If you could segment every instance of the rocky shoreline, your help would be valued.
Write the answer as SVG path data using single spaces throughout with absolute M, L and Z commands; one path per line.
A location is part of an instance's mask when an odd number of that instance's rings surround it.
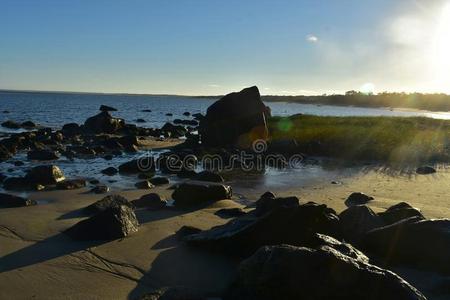
M 267 126 L 270 111 L 263 103 L 256 86 L 223 97 L 210 107 L 205 116 L 184 114 L 189 119 L 178 119 L 158 129 L 138 127 L 113 116 L 114 107 L 101 106 L 100 112 L 80 125 L 73 123 L 63 125 L 61 129 L 40 128 L 10 135 L 0 141 L 0 163 L 13 160 L 15 155 L 25 152 L 28 160 L 38 162 L 22 176 L 0 175 L 2 187 L 6 192 L 0 193 L 1 239 L 8 245 L 0 260 L 0 277 L 11 286 L 0 285 L 0 297 L 10 298 L 21 284 L 17 273 L 30 271 L 31 278 L 42 272 L 50 279 L 56 273 L 72 278 L 71 286 L 89 286 L 79 275 L 70 273 L 79 266 L 81 272 L 107 272 L 128 282 L 122 286 L 130 299 L 299 299 L 426 299 L 425 295 L 401 276 L 391 271 L 400 266 L 438 274 L 447 279 L 449 275 L 450 219 L 427 219 L 421 210 L 408 203 L 399 201 L 376 213 L 370 206 L 374 198 L 358 191 L 349 195 L 340 205 L 347 207 L 339 213 L 325 204 L 301 200 L 296 193 L 280 196 L 272 192 L 263 193 L 253 206 L 245 207 L 230 200 L 236 200 L 235 190 L 215 169 L 198 170 L 198 161 L 214 156 L 236 168 L 251 166 L 248 172 L 261 172 L 257 167 L 260 159 L 278 155 L 286 165 L 295 154 L 308 159 L 299 149 L 294 141 L 271 142 Z M 126 174 L 135 178 L 135 188 L 129 198 L 124 191 L 111 191 L 108 185 L 96 179 L 67 178 L 57 165 L 60 158 L 101 158 L 113 161 L 124 153 L 141 153 L 150 144 L 166 147 L 166 151 L 155 157 L 143 156 L 101 171 L 102 175 Z M 191 269 L 182 269 L 186 274 L 175 274 L 162 268 L 172 268 L 179 272 L 177 264 L 185 259 L 198 263 L 181 262 L 192 268 L 199 268 L 201 275 Z M 159 267 L 160 248 L 180 252 Z M 55 202 L 44 205 L 34 199 L 38 194 L 46 196 L 54 195 Z M 25 218 L 30 211 L 43 213 L 42 217 L 32 215 L 23 227 L 15 218 Z M 433 290 L 433 295 L 445 298 L 450 291 L 444 286 Z M 420 167 L 416 173 L 426 175 L 436 173 L 432 167 Z M 97 247 L 119 258 L 119 262 L 94 251 Z M 91 297 L 116 298 L 109 291 Z M 89 298 L 89 294 L 78 290 L 74 298 Z M 33 293 L 36 298 L 48 298 L 46 292 L 32 286 L 43 294 Z M 130 246 L 138 249 L 133 256 L 126 251 Z M 191 281 L 178 276 L 189 277 L 189 272 L 196 274 Z M 1 125 L 12 128 L 13 121 Z M 22 233 L 28 230 L 32 233 L 30 238 Z M 109 280 L 101 277 L 95 284 Z M 147 253 L 150 244 L 155 253 Z M 99 267 L 98 260 L 107 267 Z M 55 259 L 57 268 L 51 267 Z M 136 287 L 130 290 L 130 282 Z M 22 298 L 31 296 L 25 292 Z

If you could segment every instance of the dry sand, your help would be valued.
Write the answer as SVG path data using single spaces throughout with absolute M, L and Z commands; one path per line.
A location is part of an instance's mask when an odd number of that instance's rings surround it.
M 177 241 L 174 234 L 182 225 L 190 225 L 205 229 L 228 222 L 213 213 L 221 208 L 243 206 L 235 201 L 223 200 L 203 209 L 194 211 L 180 211 L 169 209 L 158 211 L 138 210 L 137 215 L 141 224 L 139 232 L 124 239 L 101 243 L 75 242 L 60 232 L 84 218 L 79 210 L 104 196 L 87 193 L 88 189 L 71 191 L 52 191 L 31 193 L 30 198 L 39 201 L 39 205 L 31 207 L 0 209 L 0 299 L 134 299 L 146 291 L 163 286 L 183 285 L 200 289 L 211 295 L 216 295 L 225 288 L 232 278 L 238 262 L 224 256 L 190 248 Z M 436 175 L 418 176 L 391 176 L 374 172 L 362 173 L 336 179 L 343 183 L 335 185 L 328 182 L 315 182 L 306 186 L 285 188 L 274 191 L 280 195 L 298 195 L 303 202 L 312 201 L 326 204 L 339 211 L 345 209 L 344 200 L 352 191 L 361 191 L 376 197 L 371 206 L 378 211 L 400 201 L 405 201 L 421 209 L 428 218 L 450 217 L 450 202 L 447 196 L 450 186 L 450 172 L 441 169 Z M 450 279 L 423 272 L 397 269 L 401 274 L 430 297 L 429 289 L 437 284 L 448 284 Z M 238 188 L 237 193 L 254 200 L 265 191 L 264 187 L 250 189 Z M 144 190 L 115 191 L 131 200 L 149 192 Z M 163 186 L 152 190 L 169 198 L 172 191 Z

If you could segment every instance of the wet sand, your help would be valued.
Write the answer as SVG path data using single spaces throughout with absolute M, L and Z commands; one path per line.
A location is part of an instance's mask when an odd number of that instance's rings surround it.
M 75 242 L 60 232 L 86 217 L 79 210 L 105 196 L 88 193 L 88 188 L 71 191 L 51 191 L 30 193 L 30 198 L 39 201 L 38 205 L 31 207 L 0 209 L 0 299 L 7 299 L 135 299 L 147 291 L 164 286 L 184 285 L 198 289 L 212 296 L 220 294 L 233 277 L 238 261 L 218 254 L 213 254 L 194 248 L 189 248 L 178 241 L 174 234 L 182 225 L 190 225 L 205 229 L 228 222 L 214 214 L 218 209 L 226 207 L 243 207 L 241 200 L 253 201 L 267 189 L 263 184 L 252 188 L 239 186 L 235 188 L 235 199 L 220 201 L 199 210 L 185 211 L 170 209 L 156 211 L 136 210 L 141 225 L 138 232 L 124 239 L 101 243 Z M 345 208 L 344 200 L 351 192 L 360 191 L 376 198 L 370 205 L 376 210 L 382 210 L 402 200 L 421 209 L 427 218 L 441 218 L 450 216 L 450 202 L 447 197 L 450 186 L 450 172 L 441 168 L 436 175 L 392 176 L 372 171 L 334 177 L 341 184 L 331 184 L 329 178 L 309 182 L 300 186 L 294 183 L 272 189 L 278 196 L 298 195 L 302 202 L 313 201 L 326 204 L 340 212 Z M 437 299 L 428 291 L 436 285 L 450 283 L 450 279 L 424 272 L 402 269 L 395 269 L 399 274 L 412 283 L 431 299 Z M 141 190 L 111 191 L 120 194 L 132 200 L 151 191 Z M 170 199 L 171 192 L 166 185 L 152 190 Z

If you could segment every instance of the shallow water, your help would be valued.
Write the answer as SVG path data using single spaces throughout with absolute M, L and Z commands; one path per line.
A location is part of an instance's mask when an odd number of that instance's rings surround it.
M 101 104 L 112 106 L 118 109 L 113 115 L 123 118 L 129 123 L 133 123 L 138 118 L 145 119 L 146 123 L 138 123 L 143 127 L 160 127 L 166 122 L 178 118 L 184 118 L 183 113 L 187 111 L 191 113 L 204 113 L 208 106 L 215 100 L 176 96 L 153 96 L 77 94 L 39 93 L 14 93 L 0 92 L 0 122 L 7 120 L 12 120 L 20 122 L 30 120 L 42 125 L 59 128 L 64 124 L 70 122 L 83 123 L 85 119 L 97 113 Z M 321 164 L 302 164 L 300 168 L 283 170 L 268 168 L 260 174 L 236 173 L 229 177 L 229 183 L 239 188 L 264 186 L 268 189 L 280 189 L 294 185 L 301 186 L 319 180 L 331 181 L 348 172 L 353 172 L 354 168 L 326 168 Z M 266 105 L 271 107 L 273 115 L 281 116 L 300 113 L 317 115 L 338 116 L 424 116 L 438 118 L 448 118 L 448 113 L 436 113 L 426 112 L 369 108 L 347 107 L 276 102 L 270 102 Z M 117 167 L 122 163 L 138 157 L 144 153 L 116 157 L 111 161 L 107 161 L 102 158 L 68 160 L 64 157 L 54 162 L 62 169 L 67 178 L 83 177 L 89 179 L 97 179 L 114 189 L 126 189 L 133 188 L 136 181 L 136 176 L 126 176 L 122 175 L 106 176 L 99 172 L 109 166 Z M 24 174 L 26 170 L 35 165 L 43 164 L 43 162 L 31 162 L 26 159 L 26 154 L 18 154 L 11 162 L 0 163 L 0 173 L 11 176 Z M 18 167 L 13 165 L 13 160 L 21 160 L 26 164 Z M 0 127 L 0 132 L 18 132 L 15 130 L 8 130 Z M 170 176 L 174 182 L 179 181 L 175 176 Z M 145 109 L 151 109 L 153 112 L 141 112 Z M 165 116 L 171 112 L 174 116 Z M 6 109 L 10 113 L 3 113 Z

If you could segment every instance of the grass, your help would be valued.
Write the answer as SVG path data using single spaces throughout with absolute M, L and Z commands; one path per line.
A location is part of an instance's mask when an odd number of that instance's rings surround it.
M 297 141 L 302 152 L 310 155 L 325 156 L 345 159 L 379 161 L 395 164 L 414 164 L 446 162 L 450 162 L 450 121 L 418 117 L 330 117 L 303 115 L 295 115 L 287 118 L 274 117 L 269 120 L 269 128 L 271 139 L 275 141 L 280 140 L 293 139 Z

